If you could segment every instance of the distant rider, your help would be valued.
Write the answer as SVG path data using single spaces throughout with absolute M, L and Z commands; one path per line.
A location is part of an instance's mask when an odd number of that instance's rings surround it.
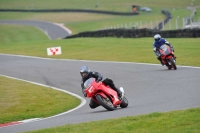
M 153 49 L 156 55 L 158 60 L 159 60 L 162 65 L 164 65 L 164 63 L 162 61 L 161 56 L 161 52 L 160 54 L 159 49 L 162 45 L 166 44 L 167 45 L 174 51 L 173 47 L 168 41 L 163 38 L 161 38 L 161 35 L 157 34 L 155 35 L 154 36 L 154 40 L 155 40 L 153 44 Z
M 86 92 L 83 90 L 85 89 L 84 86 L 85 81 L 89 79 L 90 78 L 95 78 L 96 80 L 96 82 L 102 81 L 103 83 L 106 85 L 110 86 L 110 87 L 118 93 L 119 99 L 122 95 L 122 92 L 117 88 L 111 79 L 107 78 L 103 80 L 103 81 L 102 80 L 103 78 L 103 77 L 99 72 L 91 71 L 90 70 L 87 66 L 82 66 L 80 70 L 80 73 L 82 77 L 82 84 L 81 82 L 82 91 L 85 97 L 86 97 Z M 100 105 L 97 104 L 91 99 L 90 102 L 89 106 L 92 108 L 95 108 Z

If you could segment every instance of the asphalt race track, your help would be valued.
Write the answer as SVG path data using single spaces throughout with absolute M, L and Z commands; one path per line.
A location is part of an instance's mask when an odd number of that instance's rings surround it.
M 48 37 L 49 39 L 54 40 L 58 39 L 62 39 L 66 37 L 71 35 L 71 31 L 65 27 L 61 24 L 48 22 L 44 21 L 37 21 L 21 20 L 0 20 L 0 24 L 4 24 L 19 25 L 27 25 L 36 27 L 43 31 Z
M 87 122 L 128 116 L 134 116 L 142 114 L 148 114 L 154 112 L 165 112 L 175 110 L 179 110 L 197 107 L 200 107 L 200 68 L 196 67 L 191 67 L 177 66 L 178 70 L 168 70 L 164 67 L 160 65 L 136 63 L 129 63 L 88 61 L 70 60 L 61 60 L 16 56 L 0 54 L 0 74 L 21 79 L 38 83 L 62 89 L 76 94 L 83 97 L 80 86 L 81 77 L 80 76 L 79 70 L 82 65 L 86 65 L 90 67 L 91 70 L 99 71 L 105 78 L 107 77 L 112 78 L 117 86 L 124 86 L 126 96 L 129 102 L 128 108 L 123 109 L 119 108 L 114 111 L 108 111 L 101 107 L 94 109 L 90 109 L 88 105 L 89 98 L 83 106 L 71 112 L 45 119 L 40 119 L 10 126 L 5 126 L 0 128 L 0 133 L 6 133 L 21 132 L 53 127 L 68 124 Z

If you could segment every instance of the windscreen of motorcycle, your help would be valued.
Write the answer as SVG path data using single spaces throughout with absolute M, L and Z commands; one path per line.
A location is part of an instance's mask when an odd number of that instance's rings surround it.
M 163 50 L 163 51 L 167 51 L 167 47 L 168 49 L 167 45 L 163 45 L 159 48 Z
M 168 48 L 170 47 L 167 45 L 162 45 L 160 48 L 160 50 L 161 48 L 164 53 L 164 55 L 169 55 L 170 54 L 170 50 Z M 163 54 L 162 52 L 161 55 Z
M 96 78 L 89 78 L 89 79 L 85 81 L 84 86 L 85 89 L 89 87 L 95 79 Z

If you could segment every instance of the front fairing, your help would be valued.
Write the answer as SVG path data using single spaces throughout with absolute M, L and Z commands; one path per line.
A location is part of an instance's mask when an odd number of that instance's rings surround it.
M 93 99 L 95 101 L 96 101 L 95 96 L 99 94 L 105 98 L 109 97 L 112 101 L 115 107 L 117 105 L 121 102 L 118 98 L 117 92 L 112 89 L 108 86 L 107 86 L 101 82 L 97 83 L 94 78 L 89 78 L 91 79 L 86 80 L 84 84 L 85 92 L 87 93 L 87 97 L 89 97 Z
M 89 79 L 85 81 L 84 86 L 84 90 L 86 93 L 87 97 L 93 97 L 93 96 L 96 92 L 97 91 L 96 86 L 97 83 L 95 82 L 95 78 L 89 78 Z
M 84 86 L 85 90 L 86 89 L 90 86 L 91 86 L 93 81 L 95 81 L 95 78 L 89 78 L 89 79 L 85 81 Z
M 171 51 L 170 47 L 166 45 L 162 45 L 160 48 L 161 57 L 162 56 L 166 56 L 170 54 L 171 54 L 172 51 Z

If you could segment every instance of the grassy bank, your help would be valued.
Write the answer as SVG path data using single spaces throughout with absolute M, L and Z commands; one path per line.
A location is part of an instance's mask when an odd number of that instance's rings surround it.
M 125 16 L 107 15 L 101 14 L 81 13 L 77 12 L 77 13 L 66 12 L 56 13 L 37 13 L 15 12 L 0 12 L 0 19 L 5 20 L 14 20 L 18 19 L 23 20 L 38 20 L 55 22 L 60 23 L 64 23 L 66 27 L 72 30 L 72 34 L 76 34 L 80 32 L 87 31 L 92 31 L 107 28 L 119 28 L 121 27 L 126 28 L 130 28 L 135 25 L 138 28 L 152 28 L 156 27 L 157 23 L 163 21 L 165 17 L 161 12 L 161 10 L 169 10 L 172 14 L 172 19 L 170 19 L 170 23 L 167 24 L 164 29 L 171 29 L 182 28 L 183 24 L 181 18 L 190 16 L 192 10 L 188 10 L 186 7 L 190 6 L 192 0 L 187 0 L 183 1 L 179 0 L 175 1 L 171 0 L 166 1 L 154 0 L 150 1 L 144 0 L 135 0 L 134 2 L 131 0 L 123 0 L 125 1 L 117 0 L 111 0 L 109 1 L 105 0 L 101 0 L 101 2 L 86 0 L 83 3 L 77 0 L 73 1 L 65 0 L 58 0 L 55 5 L 55 1 L 51 0 L 47 2 L 45 1 L 30 1 L 22 0 L 16 1 L 12 0 L 8 1 L 6 0 L 2 0 L 0 3 L 0 8 L 17 9 L 70 9 L 103 10 L 109 11 L 128 12 L 132 12 L 132 5 L 137 5 L 141 7 L 146 6 L 152 9 L 151 13 L 139 11 L 139 15 L 133 16 Z M 200 5 L 200 1 L 194 1 L 193 4 L 196 5 Z M 176 23 L 180 27 L 176 27 Z M 98 5 L 98 7 L 95 6 Z
M 30 26 L 17 25 L 13 25 L 1 24 L 0 27 L 1 32 L 0 33 L 0 44 L 5 43 L 5 44 L 9 43 L 24 42 L 29 43 L 30 41 L 45 40 L 49 40 L 49 38 L 40 30 L 34 27 Z M 1 48 L 1 44 L 0 46 Z
M 75 97 L 60 91 L 54 90 L 50 88 L 40 86 L 8 78 L 7 78 L 0 76 L 0 124 L 3 123 L 11 122 L 16 121 L 33 118 L 38 118 L 47 117 L 64 112 L 76 107 L 80 104 L 81 101 Z
M 102 10 L 115 11 L 128 12 L 132 11 L 132 5 L 147 6 L 154 8 L 153 7 L 167 8 L 168 7 L 175 7 L 182 8 L 180 7 L 190 6 L 191 2 L 191 0 L 185 0 L 183 1 L 179 0 L 173 1 L 175 0 L 167 0 L 169 1 L 161 0 L 150 0 L 152 1 L 144 0 L 133 0 L 135 1 L 129 0 L 108 0 L 110 1 L 104 0 L 98 1 L 88 0 L 84 0 L 84 2 L 83 2 L 79 0 L 72 0 L 74 1 L 68 0 L 61 0 L 53 1 L 55 0 L 50 0 L 47 2 L 43 0 L 41 1 L 37 1 L 17 0 L 19 1 L 11 0 L 1 0 L 0 3 L 0 8 L 7 9 L 5 8 L 12 9 L 81 9 Z M 198 1 L 193 1 L 194 6 L 195 5 L 198 5 L 200 2 Z

